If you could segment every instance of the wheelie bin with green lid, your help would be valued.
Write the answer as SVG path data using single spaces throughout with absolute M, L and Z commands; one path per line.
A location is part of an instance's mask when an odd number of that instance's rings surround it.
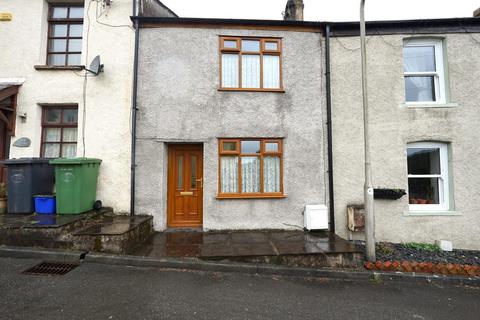
M 49 161 L 55 166 L 56 200 L 56 210 L 57 214 L 77 214 L 89 211 L 93 209 L 96 199 L 97 181 L 101 160 L 93 158 L 60 158 Z

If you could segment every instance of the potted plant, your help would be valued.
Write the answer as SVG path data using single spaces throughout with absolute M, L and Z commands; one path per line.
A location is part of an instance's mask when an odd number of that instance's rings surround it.
M 0 214 L 2 214 L 6 213 L 7 205 L 7 189 L 6 184 L 2 182 L 1 184 L 0 182 Z

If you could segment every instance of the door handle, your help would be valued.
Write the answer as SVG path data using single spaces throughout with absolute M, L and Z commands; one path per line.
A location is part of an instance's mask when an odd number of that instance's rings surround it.
M 203 178 L 195 180 L 200 183 L 200 188 L 203 188 Z

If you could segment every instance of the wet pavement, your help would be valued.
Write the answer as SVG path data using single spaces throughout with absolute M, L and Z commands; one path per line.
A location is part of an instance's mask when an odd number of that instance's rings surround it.
M 81 214 L 72 215 L 30 214 L 0 214 L 0 229 L 10 229 L 33 228 L 59 228 L 70 224 L 86 218 L 92 218 L 98 215 L 99 213 L 95 211 L 92 211 Z
M 166 232 L 156 233 L 150 241 L 134 254 L 142 256 L 159 258 L 164 257 L 200 257 L 198 258 L 265 256 L 324 254 L 333 253 L 361 253 L 362 249 L 357 247 L 356 245 L 328 232 L 277 231 L 232 231 L 230 232 Z

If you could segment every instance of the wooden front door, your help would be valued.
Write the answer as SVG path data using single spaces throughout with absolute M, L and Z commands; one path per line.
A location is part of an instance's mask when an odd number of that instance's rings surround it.
M 178 145 L 169 145 L 168 152 L 168 217 L 167 221 L 168 227 L 198 227 L 202 226 L 203 196 L 203 146 L 196 144 L 180 144 Z

